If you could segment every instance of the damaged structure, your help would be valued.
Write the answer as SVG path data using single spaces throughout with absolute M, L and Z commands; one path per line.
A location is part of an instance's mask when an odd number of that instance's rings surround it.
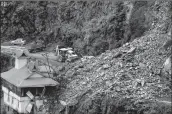
M 28 54 L 29 52 L 26 50 L 19 50 L 14 53 L 15 61 L 15 67 L 6 72 L 1 73 L 2 84 L 3 98 L 4 104 L 9 108 L 11 108 L 17 112 L 21 114 L 29 113 L 33 113 L 38 112 L 39 109 L 42 104 L 43 106 L 43 101 L 42 96 L 44 95 L 46 88 L 50 89 L 53 87 L 57 86 L 59 83 L 51 78 L 52 74 L 53 74 L 53 70 L 47 66 L 43 65 L 41 67 L 38 63 L 38 61 L 34 61 L 30 60 Z

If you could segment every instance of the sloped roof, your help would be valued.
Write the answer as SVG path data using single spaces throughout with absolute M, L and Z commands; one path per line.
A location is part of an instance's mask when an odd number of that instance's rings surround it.
M 30 52 L 26 49 L 18 49 L 14 51 L 14 56 L 18 58 L 21 57 L 28 57 L 29 53 Z
M 24 67 L 20 69 L 16 69 L 14 68 L 6 72 L 1 73 L 1 77 L 10 83 L 18 87 L 39 87 L 50 86 L 54 86 L 58 85 L 58 82 L 57 82 L 52 79 L 47 77 L 47 78 L 42 76 L 41 74 L 36 73 L 32 73 L 28 71 L 27 67 Z
M 50 78 L 30 78 L 28 79 L 23 81 L 20 85 L 20 87 L 41 87 L 50 86 L 54 86 L 58 85 L 58 83 Z

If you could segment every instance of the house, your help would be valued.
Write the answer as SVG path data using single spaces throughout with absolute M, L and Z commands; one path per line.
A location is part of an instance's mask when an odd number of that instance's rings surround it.
M 54 86 L 58 86 L 56 85 L 60 84 L 51 78 L 51 74 L 53 73 L 53 69 L 52 69 L 47 66 L 39 66 L 37 61 L 29 61 L 29 52 L 26 50 L 18 50 L 13 54 L 15 58 L 15 67 L 6 72 L 1 73 L 2 84 L 3 98 L 4 102 L 6 105 L 19 113 L 31 113 L 37 111 L 39 108 L 43 103 L 43 99 L 41 99 L 41 97 L 46 91 L 46 87 L 50 88 Z

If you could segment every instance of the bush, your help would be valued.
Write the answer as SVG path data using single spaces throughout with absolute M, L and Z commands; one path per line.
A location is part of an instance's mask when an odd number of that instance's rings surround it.
M 8 69 L 9 68 L 13 66 L 14 66 L 14 58 L 9 55 L 1 53 L 0 57 L 1 61 L 0 60 L 1 66 L 1 73 L 7 71 Z

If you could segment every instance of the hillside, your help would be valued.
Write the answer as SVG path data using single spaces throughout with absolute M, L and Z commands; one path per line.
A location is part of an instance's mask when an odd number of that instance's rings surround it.
M 37 39 L 35 36 L 47 36 L 49 45 L 61 44 L 73 47 L 79 53 L 83 55 L 95 55 L 88 59 L 81 59 L 75 62 L 62 64 L 61 65 L 54 63 L 56 70 L 56 76 L 52 78 L 56 80 L 60 83 L 60 86 L 53 90 L 45 97 L 48 99 L 45 103 L 44 109 L 51 114 L 129 114 L 171 114 L 171 94 L 172 90 L 170 74 L 164 71 L 163 66 L 164 62 L 171 54 L 171 49 L 165 50 L 162 48 L 163 44 L 171 38 L 171 2 L 156 2 L 128 2 L 116 4 L 117 3 L 111 4 L 108 2 L 77 2 L 63 2 L 59 4 L 49 3 L 47 7 L 57 5 L 61 10 L 57 10 L 60 16 L 58 22 L 53 22 L 48 25 L 49 20 L 42 24 L 48 26 L 53 32 L 54 36 L 50 38 L 48 30 L 43 31 L 34 36 L 34 32 L 29 42 Z M 77 22 L 83 26 L 74 27 L 76 23 L 76 16 L 72 16 L 76 13 L 70 15 L 67 13 L 62 13 L 62 9 L 66 12 L 73 12 L 73 8 L 80 9 L 82 13 L 78 13 Z M 28 37 L 27 31 L 22 31 L 24 32 L 22 38 L 25 34 Z M 6 61 L 2 67 L 2 68 L 7 67 Z M 39 12 L 42 9 L 37 9 L 34 5 L 35 10 Z M 127 6 L 130 11 L 125 12 Z M 57 27 L 61 32 L 57 34 Z M 128 18 L 121 17 L 123 14 Z M 122 5 L 125 7 L 123 11 L 119 9 L 123 9 Z M 41 28 L 41 24 L 36 26 Z M 61 41 L 59 36 L 63 36 Z M 27 30 L 32 30 L 30 29 L 25 26 Z M 115 12 L 114 15 L 110 13 Z M 71 37 L 72 41 L 68 39 Z M 8 38 L 7 41 L 12 39 Z M 27 6 L 27 2 L 26 4 L 23 6 Z M 106 13 L 103 15 L 103 11 Z M 119 28 L 116 28 L 117 24 Z M 77 4 L 82 4 L 81 6 Z
M 170 7 L 170 3 L 165 2 L 151 1 L 138 1 L 132 2 L 128 1 L 122 2 L 116 2 L 112 0 L 107 1 L 66 1 L 56 2 L 42 1 L 24 2 L 20 1 L 8 2 L 1 2 L 1 6 L 2 21 L 1 38 L 2 42 L 12 40 L 19 38 L 23 38 L 29 43 L 35 41 L 39 39 L 43 41 L 45 46 L 49 49 L 54 48 L 57 44 L 72 47 L 78 53 L 82 55 L 91 55 L 95 56 L 99 55 L 107 50 L 111 50 L 117 48 L 130 41 L 143 35 L 145 31 L 153 28 L 160 22 L 165 21 L 163 31 L 165 32 L 169 30 L 170 26 L 170 16 L 167 12 Z
M 53 92 L 55 96 L 51 97 L 54 99 L 49 101 L 49 105 L 50 112 L 62 113 L 66 112 L 70 114 L 117 114 L 115 113 L 124 114 L 171 114 L 171 81 L 170 74 L 166 74 L 163 70 L 163 64 L 167 58 L 171 53 L 171 49 L 165 51 L 162 47 L 164 43 L 171 37 L 170 31 L 164 33 L 164 29 L 168 18 L 165 14 L 166 13 L 161 10 L 158 14 L 159 18 L 161 18 L 153 28 L 145 32 L 143 36 L 136 39 L 131 42 L 125 44 L 119 48 L 113 50 L 109 50 L 96 57 L 83 61 L 78 61 L 72 64 L 69 64 L 63 67 L 60 67 L 58 71 L 58 75 L 56 79 L 61 82 L 60 90 L 57 90 L 57 92 Z
M 163 44 L 166 40 L 171 37 L 166 34 L 162 34 L 157 31 L 150 31 L 140 38 L 133 41 L 117 49 L 111 51 L 107 51 L 99 56 L 83 61 L 79 61 L 75 63 L 68 65 L 64 68 L 65 70 L 60 72 L 61 75 L 58 75 L 57 78 L 63 77 L 64 78 L 61 82 L 65 79 L 66 84 L 64 88 L 62 87 L 60 91 L 60 97 L 58 92 L 53 94 L 58 95 L 51 103 L 55 101 L 57 105 L 60 100 L 64 101 L 71 107 L 68 109 L 71 114 L 87 114 L 85 113 L 94 114 L 100 113 L 103 114 L 110 114 L 115 111 L 120 112 L 124 112 L 126 113 L 130 111 L 135 114 L 170 114 L 171 98 L 171 84 L 170 78 L 167 81 L 165 77 L 170 77 L 171 74 L 162 74 L 160 71 L 164 62 L 171 50 L 166 51 L 162 50 L 157 51 Z M 56 108 L 59 108 L 59 104 Z M 118 109 L 121 107 L 123 109 Z

